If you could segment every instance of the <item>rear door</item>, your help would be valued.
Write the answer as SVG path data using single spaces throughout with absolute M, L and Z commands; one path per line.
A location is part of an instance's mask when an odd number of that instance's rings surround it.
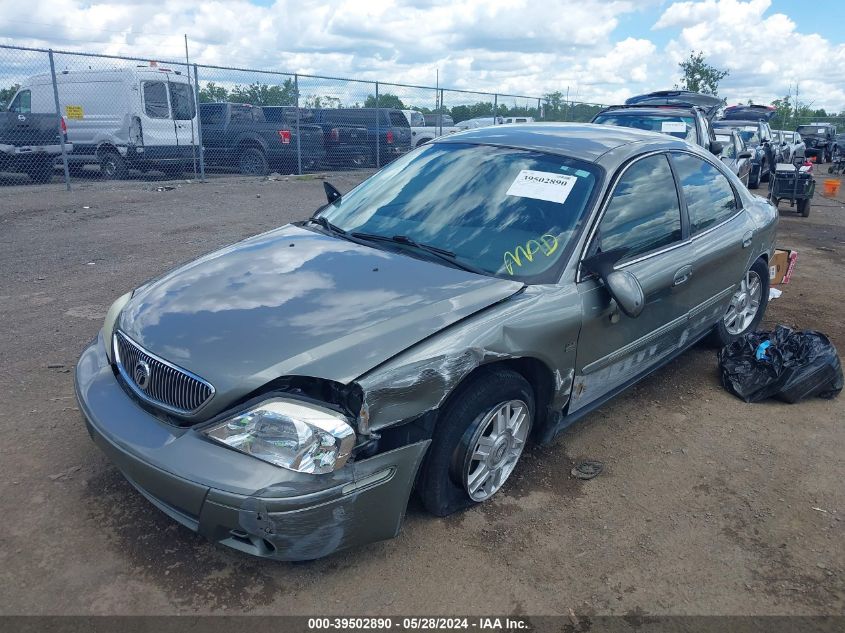
M 637 318 L 628 317 L 618 308 L 600 280 L 582 270 L 577 284 L 582 306 L 582 331 L 578 343 L 575 378 L 569 411 L 573 412 L 621 388 L 668 357 L 688 341 L 687 320 L 689 308 L 687 285 L 693 261 L 687 235 L 687 228 L 673 174 L 666 153 L 645 155 L 623 167 L 599 222 L 592 235 L 586 252 L 588 256 L 618 248 L 627 248 L 628 252 L 615 268 L 632 272 L 642 285 L 646 301 L 643 311 Z
M 732 296 L 754 258 L 751 248 L 756 226 L 740 206 L 740 199 L 727 176 L 712 163 L 699 156 L 684 152 L 671 152 L 671 157 L 682 194 L 682 201 L 689 219 L 690 241 L 690 258 L 693 263 L 691 274 L 687 287 L 690 303 L 690 321 L 691 335 L 695 336 L 709 330 L 716 321 L 725 315 Z
M 171 113 L 170 102 L 166 75 L 160 79 L 141 81 L 142 113 L 142 125 L 144 147 L 168 148 L 178 146 L 178 141 L 176 129 Z
M 195 145 L 196 131 L 196 114 L 195 103 L 192 88 L 185 82 L 173 81 L 168 78 L 168 87 L 170 95 L 171 112 L 175 123 L 177 145 L 190 146 Z

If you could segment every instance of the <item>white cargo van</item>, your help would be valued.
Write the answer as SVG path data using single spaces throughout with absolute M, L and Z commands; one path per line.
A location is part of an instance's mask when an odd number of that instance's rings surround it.
M 86 164 L 99 163 L 103 178 L 126 178 L 129 169 L 160 170 L 171 176 L 179 176 L 200 150 L 197 140 L 198 126 L 193 89 L 186 76 L 177 71 L 151 66 L 108 70 L 72 70 L 56 73 L 60 106 L 66 122 L 68 138 L 75 148 L 69 157 L 70 165 L 77 170 Z M 45 74 L 32 77 L 20 88 L 16 97 L 30 100 L 32 113 L 54 113 L 55 109 L 51 75 Z

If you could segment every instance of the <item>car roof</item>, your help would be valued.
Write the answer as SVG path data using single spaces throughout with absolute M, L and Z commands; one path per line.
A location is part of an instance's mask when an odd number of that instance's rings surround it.
M 468 143 L 512 147 L 568 156 L 596 163 L 600 157 L 609 152 L 626 145 L 648 143 L 656 145 L 655 149 L 688 149 L 691 145 L 680 139 L 665 134 L 617 126 L 581 123 L 528 123 L 491 126 L 468 130 L 437 139 L 435 143 Z

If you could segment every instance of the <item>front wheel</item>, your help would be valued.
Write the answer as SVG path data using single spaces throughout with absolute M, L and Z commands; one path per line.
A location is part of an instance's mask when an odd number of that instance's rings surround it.
M 100 170 L 102 178 L 106 180 L 119 180 L 126 179 L 128 175 L 128 170 L 124 158 L 117 152 L 112 150 L 108 150 L 100 153 Z
M 418 483 L 418 491 L 427 510 L 438 516 L 445 516 L 490 498 L 498 492 L 513 472 L 527 442 L 534 417 L 535 405 L 532 387 L 520 374 L 509 369 L 493 368 L 481 372 L 459 389 L 441 413 Z
M 731 343 L 743 335 L 756 329 L 763 317 L 768 303 L 769 289 L 769 270 L 764 260 L 758 259 L 746 273 L 737 288 L 723 317 L 714 327 L 710 340 L 715 346 L 722 347 Z

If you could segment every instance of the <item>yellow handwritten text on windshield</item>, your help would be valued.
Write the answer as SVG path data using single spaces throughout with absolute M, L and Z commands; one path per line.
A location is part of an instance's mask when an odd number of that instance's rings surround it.
M 549 234 L 545 234 L 536 240 L 532 239 L 527 241 L 524 245 L 520 245 L 511 251 L 504 252 L 504 266 L 510 276 L 514 274 L 514 267 L 522 267 L 524 262 L 533 262 L 536 255 L 542 255 L 547 257 L 553 254 L 558 248 L 558 239 L 553 235 Z

